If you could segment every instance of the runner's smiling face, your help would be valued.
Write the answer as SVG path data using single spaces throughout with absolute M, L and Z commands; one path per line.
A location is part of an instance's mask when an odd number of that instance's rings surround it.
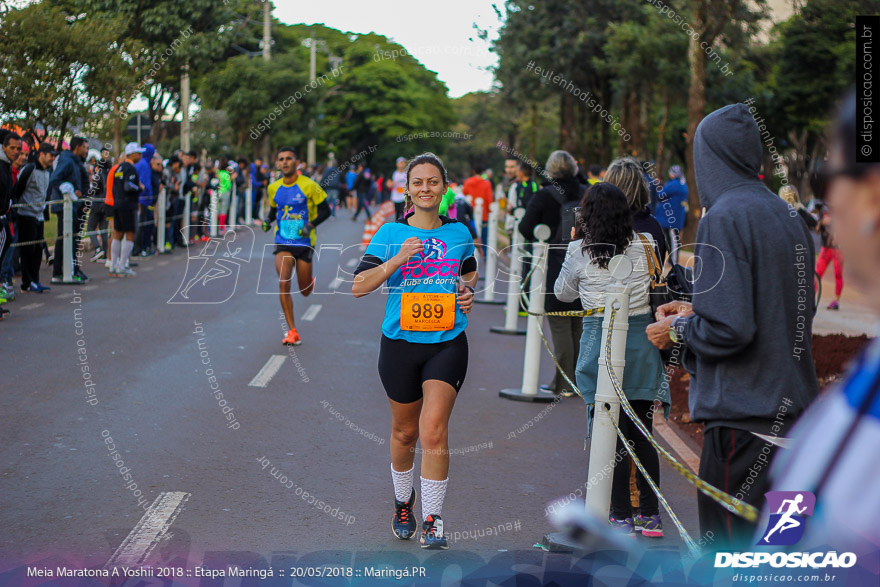
M 439 208 L 443 195 L 446 191 L 447 187 L 444 182 L 441 170 L 429 162 L 414 166 L 410 171 L 408 190 L 414 206 L 426 211 Z
M 284 177 L 288 179 L 295 177 L 297 174 L 297 161 L 293 152 L 289 151 L 283 151 L 278 154 L 277 164 Z

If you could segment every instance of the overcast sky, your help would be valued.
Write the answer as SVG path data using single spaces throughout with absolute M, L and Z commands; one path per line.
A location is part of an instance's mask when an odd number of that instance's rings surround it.
M 332 0 L 305 2 L 293 2 L 277 0 L 275 4 L 274 17 L 287 24 L 322 24 L 345 32 L 381 34 L 400 44 L 430 70 L 437 72 L 439 79 L 447 85 L 451 97 L 455 98 L 472 91 L 491 89 L 493 75 L 486 68 L 497 63 L 497 56 L 489 51 L 489 43 L 478 39 L 474 24 L 490 31 L 490 39 L 495 38 L 501 24 L 492 7 L 493 1 L 503 6 L 503 0 L 445 0 L 441 2 L 394 0 Z

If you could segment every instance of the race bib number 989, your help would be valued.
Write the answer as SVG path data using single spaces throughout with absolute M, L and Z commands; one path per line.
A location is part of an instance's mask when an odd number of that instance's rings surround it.
M 401 312 L 400 321 L 402 330 L 419 331 L 440 331 L 453 329 L 455 321 L 455 294 L 449 293 L 403 293 L 401 300 Z

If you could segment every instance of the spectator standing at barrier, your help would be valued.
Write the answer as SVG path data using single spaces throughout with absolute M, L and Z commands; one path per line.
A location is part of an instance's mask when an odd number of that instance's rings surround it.
M 654 215 L 666 235 L 670 248 L 670 258 L 672 263 L 679 263 L 679 250 L 681 246 L 680 232 L 685 227 L 688 208 L 688 189 L 681 166 L 673 165 L 669 171 L 669 179 L 663 187 Z
M 233 175 L 237 196 L 237 209 L 235 212 L 236 222 L 241 223 L 245 216 L 245 208 L 247 197 L 248 173 L 248 163 L 247 159 L 242 157 L 237 160 L 237 170 Z M 230 209 L 230 215 L 233 213 Z
M 519 225 L 519 231 L 527 241 L 535 241 L 534 230 L 537 225 L 544 224 L 551 228 L 550 245 L 548 252 L 545 291 L 545 312 L 578 311 L 582 310 L 575 297 L 562 302 L 552 293 L 566 255 L 566 248 L 572 237 L 568 234 L 562 234 L 563 206 L 579 202 L 586 188 L 576 178 L 578 167 L 574 158 L 567 151 L 557 150 L 549 156 L 545 168 L 552 182 L 537 192 L 532 199 Z M 565 377 L 574 382 L 578 349 L 582 331 L 582 321 L 581 317 L 559 316 L 547 316 L 554 352 L 563 371 L 556 369 L 551 385 L 541 386 L 541 391 L 553 393 L 566 398 L 574 394 Z
M 153 156 L 155 152 L 154 146 L 146 142 L 143 146 L 144 150 L 141 160 L 135 165 L 139 181 L 144 187 L 139 195 L 138 206 L 137 227 L 134 248 L 132 254 L 136 256 L 148 256 L 141 254 L 149 251 L 150 236 L 149 231 L 152 226 L 152 209 L 154 195 L 152 191 L 151 168 Z
M 18 158 L 21 148 L 21 140 L 18 134 L 7 132 L 3 137 L 0 152 L 0 260 L 4 256 L 10 245 L 11 238 L 8 219 L 12 197 L 14 182 L 12 167 L 12 161 Z M 0 306 L 0 320 L 9 312 Z M 8 299 L 0 292 L 4 303 Z
M 880 439 L 880 342 L 875 338 L 852 364 L 843 379 L 811 406 L 792 432 L 791 448 L 782 451 L 771 468 L 774 491 L 808 491 L 817 495 L 816 509 L 806 523 L 805 535 L 796 545 L 797 550 L 833 550 L 856 553 L 861 564 L 863 556 L 876 558 L 876 550 L 880 540 L 880 499 L 876 490 Z M 861 290 L 876 314 L 880 311 L 880 163 L 857 163 L 857 135 L 861 132 L 857 116 L 857 100 L 854 92 L 846 96 L 833 131 L 829 160 L 823 172 L 817 196 L 824 197 L 832 213 L 832 230 L 841 253 L 847 257 L 849 275 L 855 287 Z M 773 512 L 765 510 L 763 519 Z
M 232 191 L 232 178 L 229 167 L 229 158 L 223 155 L 220 159 L 217 174 L 219 182 L 219 197 L 217 215 L 218 213 L 218 227 L 221 232 L 225 232 Z
M 157 244 L 157 230 L 161 229 L 164 230 L 164 227 L 158 227 L 157 222 L 158 216 L 157 212 L 158 208 L 159 194 L 164 182 L 163 165 L 163 160 L 161 156 L 158 152 L 154 152 L 150 162 L 151 173 L 150 177 L 152 197 L 152 204 L 148 207 L 147 212 L 145 231 L 146 237 L 143 243 L 144 251 L 143 249 L 140 256 L 147 256 L 158 253 L 155 247 Z
M 756 467 L 756 463 L 773 457 L 777 448 L 752 433 L 785 436 L 796 419 L 816 397 L 818 388 L 810 341 L 814 309 L 814 281 L 809 269 L 815 250 L 806 226 L 759 178 L 763 152 L 757 124 L 746 104 L 735 104 L 713 112 L 700 123 L 694 138 L 695 173 L 701 204 L 706 210 L 697 230 L 693 303 L 673 302 L 657 309 L 657 322 L 647 328 L 649 338 L 659 349 L 670 348 L 675 341 L 685 344 L 683 364 L 690 374 L 689 408 L 694 421 L 706 423 L 699 475 L 703 480 L 739 500 L 760 508 L 769 487 L 766 467 Z M 698 502 L 701 533 L 713 532 L 717 549 L 725 550 L 747 546 L 756 526 L 700 492 Z
M 185 202 L 182 194 L 185 181 L 183 174 L 183 162 L 176 156 L 171 156 L 166 171 L 166 180 L 168 199 L 168 211 L 166 219 L 168 223 L 168 233 L 166 233 L 166 250 L 184 246 L 181 232 Z
M 482 224 L 480 234 L 479 233 L 481 244 L 480 248 L 485 258 L 486 252 L 486 245 L 488 238 L 488 222 L 489 208 L 494 199 L 491 182 L 487 179 L 481 176 L 477 165 L 474 165 L 472 171 L 473 175 L 464 181 L 462 188 L 463 193 L 472 197 L 474 207 L 478 199 L 482 201 Z
M 645 175 L 641 165 L 634 158 L 626 157 L 614 161 L 610 164 L 605 174 L 603 181 L 613 184 L 621 190 L 627 198 L 633 219 L 633 228 L 638 233 L 650 233 L 655 243 L 655 251 L 661 266 L 665 262 L 667 251 L 665 236 L 661 227 L 648 208 L 650 200 L 649 187 L 645 179 Z
M 18 241 L 18 230 L 16 224 L 16 210 L 7 206 L 0 209 L 0 214 L 5 214 L 5 218 L 0 223 L 4 223 L 6 232 L 5 251 L 0 245 L 0 283 L 0 298 L 10 301 L 15 299 L 15 291 L 13 283 L 14 272 L 13 267 L 13 256 L 16 250 L 11 246 Z M 10 163 L 9 167 L 13 186 L 17 183 L 18 176 L 23 166 L 24 149 L 26 145 L 23 141 L 19 141 L 20 147 L 18 153 L 8 157 Z M 12 203 L 11 197 L 8 203 Z
M 41 241 L 44 236 L 44 209 L 49 186 L 51 168 L 57 153 L 49 142 L 43 142 L 38 149 L 38 157 L 36 161 L 25 166 L 22 170 L 13 192 L 13 201 L 21 206 L 16 209 L 17 224 L 19 232 L 19 241 L 23 243 L 32 243 L 21 246 L 22 292 L 42 293 L 50 289 L 40 283 L 39 272 L 42 253 L 41 243 L 32 241 Z
M 93 169 L 89 189 L 89 197 L 94 199 L 89 214 L 87 229 L 94 252 L 89 261 L 96 262 L 106 257 L 108 250 L 109 235 L 107 231 L 109 218 L 113 216 L 111 210 L 108 214 L 108 208 L 105 204 L 104 199 L 106 195 L 107 178 L 111 165 L 109 149 L 102 149 L 100 156 Z
M 50 194 L 49 199 L 54 202 L 51 210 L 57 217 L 57 235 L 55 246 L 52 283 L 63 283 L 63 273 L 65 246 L 63 237 L 64 231 L 64 211 L 62 202 L 63 198 L 60 189 L 61 183 L 70 183 L 74 188 L 74 192 L 77 198 L 83 198 L 83 190 L 89 187 L 83 185 L 83 177 L 87 180 L 88 175 L 83 165 L 84 159 L 88 152 L 88 143 L 84 137 L 73 137 L 70 142 L 70 150 L 61 152 L 58 156 L 54 171 L 50 178 Z M 73 215 L 72 257 L 73 261 L 73 280 L 81 283 L 88 280 L 79 265 L 79 257 L 74 252 L 79 250 L 80 228 L 85 213 L 82 202 L 74 202 L 72 207 Z
M 648 340 L 645 329 L 653 320 L 648 293 L 650 281 L 648 258 L 651 237 L 648 233 L 636 234 L 626 196 L 610 182 L 599 182 L 590 188 L 581 202 L 581 218 L 554 286 L 555 296 L 564 301 L 579 300 L 583 310 L 601 310 L 605 307 L 607 288 L 615 283 L 608 268 L 609 259 L 619 254 L 625 255 L 633 263 L 633 271 L 622 283 L 631 288 L 629 303 L 629 329 L 626 342 L 624 375 L 621 388 L 633 409 L 648 430 L 652 429 L 655 400 L 663 405 L 664 417 L 668 417 L 670 402 L 669 389 L 663 378 L 663 365 L 659 351 Z M 633 516 L 629 490 L 630 458 L 625 458 L 615 465 L 612 482 L 610 522 L 614 529 L 625 534 L 640 533 L 648 537 L 663 537 L 663 531 L 659 511 L 658 498 L 641 472 L 636 473 L 639 496 L 639 512 Z M 590 412 L 594 413 L 595 396 L 597 389 L 600 351 L 606 342 L 602 339 L 604 311 L 583 318 L 583 333 L 580 339 L 576 381 Z M 659 488 L 659 458 L 656 450 L 621 409 L 618 425 L 640 461 Z M 618 437 L 616 449 L 618 454 L 626 449 Z

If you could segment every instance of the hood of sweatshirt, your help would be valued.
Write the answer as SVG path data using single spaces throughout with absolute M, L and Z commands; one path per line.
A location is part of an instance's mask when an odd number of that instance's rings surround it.
M 717 202 L 720 196 L 734 188 L 753 184 L 762 189 L 766 189 L 758 176 L 762 162 L 762 148 L 758 126 L 748 108 L 745 104 L 733 104 L 722 108 L 708 115 L 698 126 L 694 140 L 694 156 L 696 181 L 701 205 L 708 210 Z
M 144 151 L 142 154 L 142 160 L 146 160 L 148 163 L 151 161 L 156 150 L 154 146 L 147 142 L 144 146 Z
M 11 165 L 11 161 L 10 161 L 5 153 L 1 147 L 0 149 L 0 161 L 7 163 Z

